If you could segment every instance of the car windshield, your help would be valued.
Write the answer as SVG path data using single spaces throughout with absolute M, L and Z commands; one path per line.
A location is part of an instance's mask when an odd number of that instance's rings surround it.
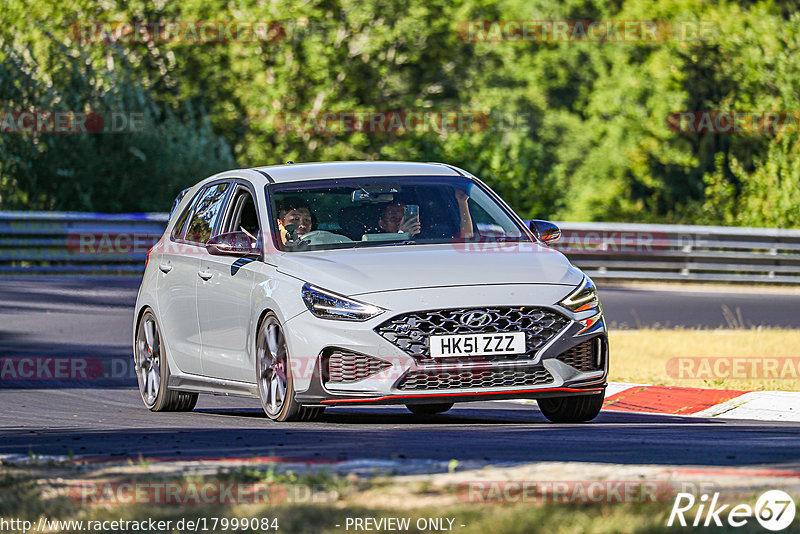
M 430 244 L 475 241 L 528 241 L 529 237 L 511 215 L 474 181 L 461 177 L 413 177 L 353 178 L 268 185 L 271 202 L 271 222 L 277 246 L 283 251 L 300 251 L 395 245 Z

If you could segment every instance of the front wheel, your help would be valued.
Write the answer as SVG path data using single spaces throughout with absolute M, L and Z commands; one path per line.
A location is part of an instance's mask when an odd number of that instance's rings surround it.
M 604 399 L 604 391 L 598 394 L 537 399 L 537 403 L 542 414 L 550 421 L 556 423 L 577 423 L 590 421 L 598 415 L 602 407 Z
M 443 413 L 447 411 L 453 407 L 454 403 L 436 403 L 432 404 L 410 404 L 406 405 L 407 409 L 417 415 L 433 415 Z
M 303 407 L 296 401 L 292 378 L 291 363 L 284 331 L 275 313 L 269 312 L 261 323 L 256 340 L 256 377 L 259 395 L 263 410 L 269 418 L 275 421 L 312 421 L 321 415 L 325 408 L 317 407 Z

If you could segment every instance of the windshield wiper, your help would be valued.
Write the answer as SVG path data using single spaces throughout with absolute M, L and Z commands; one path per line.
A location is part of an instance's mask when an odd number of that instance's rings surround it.
M 401 241 L 361 241 L 355 242 L 349 247 L 343 247 L 346 248 L 362 248 L 367 247 L 390 246 L 415 245 L 418 243 L 414 240 L 405 240 Z

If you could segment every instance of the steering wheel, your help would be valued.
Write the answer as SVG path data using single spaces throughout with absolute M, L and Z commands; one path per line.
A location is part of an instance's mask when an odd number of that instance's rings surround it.
M 321 230 L 315 230 L 307 233 L 300 237 L 300 241 L 306 241 L 311 245 L 346 243 L 352 242 L 352 239 L 342 235 L 327 231 Z

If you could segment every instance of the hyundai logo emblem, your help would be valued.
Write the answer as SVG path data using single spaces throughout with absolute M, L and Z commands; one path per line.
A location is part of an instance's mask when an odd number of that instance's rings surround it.
M 481 311 L 471 311 L 461 315 L 460 320 L 462 325 L 474 328 L 483 327 L 492 323 L 493 319 L 489 313 Z

